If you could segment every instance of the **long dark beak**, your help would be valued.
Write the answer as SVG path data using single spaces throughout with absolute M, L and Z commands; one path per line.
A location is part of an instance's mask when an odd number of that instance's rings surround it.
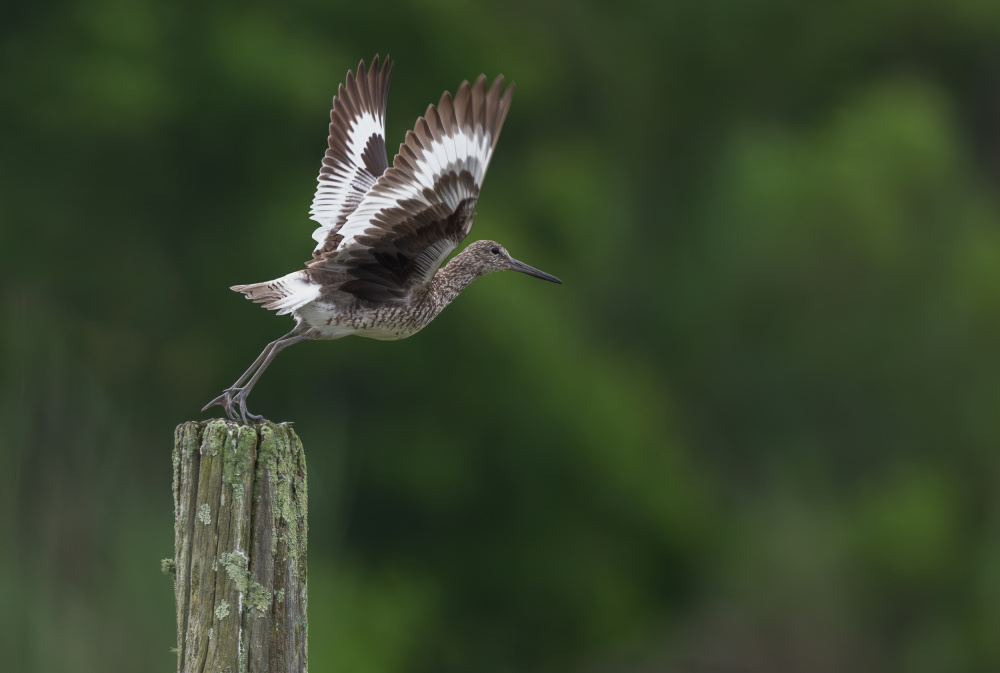
M 519 261 L 512 258 L 510 260 L 510 269 L 524 273 L 530 276 L 542 279 L 551 282 L 562 284 L 562 281 L 551 275 L 543 272 Z

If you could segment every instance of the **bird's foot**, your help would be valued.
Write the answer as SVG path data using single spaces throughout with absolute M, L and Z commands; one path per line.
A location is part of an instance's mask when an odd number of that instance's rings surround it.
M 228 418 L 235 422 L 241 421 L 245 424 L 250 424 L 254 421 L 263 421 L 263 416 L 252 414 L 247 410 L 246 399 L 250 391 L 247 387 L 233 387 L 225 390 L 217 397 L 204 406 L 202 411 L 205 411 L 214 406 L 222 406 L 225 411 Z

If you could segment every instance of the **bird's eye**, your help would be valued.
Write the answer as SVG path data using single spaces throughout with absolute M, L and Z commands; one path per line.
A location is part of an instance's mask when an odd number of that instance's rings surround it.
M 500 252 L 498 247 L 494 247 L 490 250 L 493 255 L 499 255 L 499 251 Z

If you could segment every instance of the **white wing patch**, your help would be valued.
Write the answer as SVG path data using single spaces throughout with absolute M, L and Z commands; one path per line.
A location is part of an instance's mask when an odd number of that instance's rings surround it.
M 338 232 L 344 236 L 337 250 L 342 250 L 354 244 L 357 237 L 368 229 L 373 218 L 384 209 L 391 208 L 405 200 L 417 200 L 428 206 L 433 204 L 423 190 L 434 191 L 435 184 L 442 176 L 452 172 L 458 173 L 467 170 L 471 173 L 477 185 L 481 185 L 493 151 L 490 134 L 477 125 L 471 135 L 463 131 L 437 139 L 413 153 L 413 181 L 407 181 L 369 192 Z M 460 200 L 470 195 L 447 192 L 435 196 L 453 209 L 458 207 Z
M 384 139 L 384 118 L 378 118 L 369 111 L 365 111 L 360 117 L 353 120 L 348 136 L 348 147 L 350 158 L 359 166 L 364 165 L 363 154 L 369 140 L 373 134 Z
M 320 223 L 320 226 L 313 231 L 312 237 L 317 243 L 314 251 L 321 250 L 330 232 L 336 225 L 342 212 L 349 209 L 349 204 L 359 202 L 368 189 L 374 184 L 375 180 L 368 178 L 363 170 L 355 166 L 345 167 L 336 174 L 322 174 L 318 180 L 319 184 L 310 212 L 311 219 Z
M 457 135 L 444 137 L 442 141 L 435 140 L 422 158 L 417 160 L 414 175 L 423 188 L 433 189 L 436 182 L 441 176 L 452 171 L 459 173 L 464 170 L 470 170 L 477 185 L 481 185 L 488 164 L 492 154 L 489 135 L 478 126 L 472 136 L 461 133 Z M 479 159 L 474 162 L 469 159 Z M 453 207 L 458 205 L 449 203 Z

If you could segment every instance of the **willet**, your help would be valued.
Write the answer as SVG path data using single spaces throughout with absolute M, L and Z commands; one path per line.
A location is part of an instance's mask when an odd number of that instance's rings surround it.
M 385 105 L 392 68 L 387 58 L 380 69 L 377 54 L 367 71 L 361 60 L 356 75 L 350 72 L 333 99 L 328 144 L 310 214 L 319 225 L 312 235 L 317 244 L 305 268 L 274 280 L 230 288 L 280 315 L 291 314 L 297 323 L 293 331 L 270 343 L 238 381 L 202 409 L 221 404 L 232 420 L 262 419 L 246 410 L 247 396 L 273 358 L 286 347 L 306 340 L 339 338 L 353 334 L 381 340 L 399 340 L 418 332 L 478 277 L 498 271 L 511 270 L 560 284 L 560 280 L 512 258 L 501 244 L 488 240 L 475 241 L 439 270 L 440 265 L 468 234 L 475 218 L 474 206 L 512 98 L 514 83 L 505 88 L 502 74 L 487 88 L 485 74 L 472 83 L 462 82 L 453 98 L 448 91 L 418 119 L 389 167 L 385 147 Z

